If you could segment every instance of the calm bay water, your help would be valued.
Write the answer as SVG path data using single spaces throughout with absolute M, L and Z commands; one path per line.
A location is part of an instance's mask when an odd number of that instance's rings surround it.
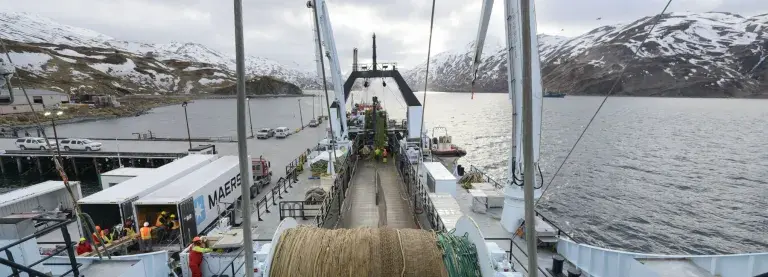
M 678 254 L 682 253 L 705 254 L 719 253 L 762 252 L 768 250 L 768 147 L 768 126 L 768 100 L 645 98 L 617 97 L 609 99 L 539 205 L 542 211 L 585 242 L 605 247 L 647 252 Z M 436 126 L 447 127 L 455 142 L 469 151 L 461 163 L 480 167 L 499 179 L 505 178 L 511 135 L 511 107 L 505 94 L 476 94 L 473 101 L 467 93 L 429 93 L 426 102 L 426 129 Z M 541 158 L 544 179 L 548 182 L 598 105 L 601 97 L 568 97 L 563 99 L 545 98 Z M 186 137 L 183 109 L 179 106 L 156 108 L 144 116 L 58 126 L 59 136 L 104 137 L 132 137 L 132 133 L 150 130 L 159 137 Z M 192 137 L 235 136 L 234 99 L 221 100 L 198 100 L 188 106 Z M 299 105 L 306 123 L 312 116 L 312 98 L 251 99 L 251 108 L 254 128 L 284 126 L 295 129 L 300 123 Z M 405 107 L 395 89 L 377 87 L 353 95 L 357 99 L 379 96 L 393 118 L 405 118 Z M 320 104 L 315 103 L 318 116 Z

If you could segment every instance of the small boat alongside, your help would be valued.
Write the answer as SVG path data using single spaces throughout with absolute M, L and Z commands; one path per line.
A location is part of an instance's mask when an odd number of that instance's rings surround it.
M 459 159 L 467 154 L 466 150 L 452 143 L 452 137 L 448 133 L 447 128 L 440 126 L 432 128 L 432 138 L 425 136 L 425 138 L 428 142 L 429 148 L 428 153 L 424 153 L 430 155 L 432 160 L 440 161 L 446 168 L 455 168 L 458 160 Z M 441 133 L 443 135 L 435 135 Z

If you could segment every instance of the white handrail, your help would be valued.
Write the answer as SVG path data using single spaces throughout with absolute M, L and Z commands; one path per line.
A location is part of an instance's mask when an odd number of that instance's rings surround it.
M 595 277 L 656 277 L 661 275 L 650 267 L 642 263 L 637 259 L 652 260 L 678 260 L 683 259 L 688 260 L 702 269 L 715 276 L 726 277 L 751 277 L 768 272 L 768 253 L 731 254 L 727 255 L 667 255 L 638 253 L 607 249 L 583 244 L 579 244 L 565 238 L 560 238 L 557 247 L 558 253 L 564 256 L 569 261 L 584 271 Z

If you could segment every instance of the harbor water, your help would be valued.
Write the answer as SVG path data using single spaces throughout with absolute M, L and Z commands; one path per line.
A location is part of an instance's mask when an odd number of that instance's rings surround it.
M 539 204 L 539 210 L 584 242 L 604 247 L 634 251 L 674 254 L 712 254 L 768 251 L 768 239 L 768 148 L 765 144 L 768 132 L 765 122 L 768 117 L 768 100 L 615 97 L 609 99 Z M 507 94 L 477 93 L 472 100 L 469 93 L 428 92 L 425 108 L 427 130 L 431 136 L 433 126 L 447 126 L 454 143 L 465 148 L 469 154 L 460 161 L 464 166 L 475 165 L 498 179 L 505 179 L 512 131 L 510 106 Z M 545 98 L 540 163 L 546 186 L 603 98 L 568 96 L 564 98 Z M 156 137 L 187 137 L 184 113 L 182 106 L 168 106 L 155 109 L 143 116 L 62 125 L 56 128 L 60 137 L 112 137 L 129 138 L 151 130 Z M 283 126 L 295 129 L 312 118 L 312 97 L 250 99 L 254 129 Z M 235 99 L 197 100 L 187 106 L 192 137 L 235 137 Z M 277 164 L 286 163 L 323 136 L 323 128 L 307 129 L 313 134 L 297 139 L 252 141 L 248 143 L 250 155 L 263 155 Z M 356 100 L 378 96 L 393 119 L 405 119 L 405 108 L 397 88 L 379 87 L 353 93 Z M 236 143 L 215 143 L 222 154 L 236 154 Z M 2 179 L 0 189 L 22 186 L 31 181 Z M 315 115 L 320 116 L 320 103 L 317 97 Z M 415 93 L 421 101 L 424 94 Z

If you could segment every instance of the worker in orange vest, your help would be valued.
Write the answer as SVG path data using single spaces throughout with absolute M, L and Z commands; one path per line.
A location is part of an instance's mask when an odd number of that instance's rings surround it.
M 100 233 L 101 238 L 104 243 L 107 244 L 111 243 L 113 239 L 111 233 L 109 229 L 102 229 Z
M 152 250 L 152 238 L 151 233 L 152 229 L 149 226 L 149 222 L 145 222 L 144 225 L 145 226 L 140 229 L 140 246 L 142 251 L 145 252 L 151 252 Z
M 94 243 L 94 245 L 98 245 L 100 244 L 100 240 L 99 238 L 101 235 L 101 231 L 102 231 L 100 226 L 96 225 L 95 227 L 95 231 L 96 232 L 92 233 L 92 239 Z
M 189 256 L 189 265 L 192 277 L 202 277 L 202 273 L 200 267 L 203 258 L 202 254 L 212 252 L 212 249 L 205 247 L 205 244 L 200 237 L 194 237 L 192 243 L 190 247 Z

